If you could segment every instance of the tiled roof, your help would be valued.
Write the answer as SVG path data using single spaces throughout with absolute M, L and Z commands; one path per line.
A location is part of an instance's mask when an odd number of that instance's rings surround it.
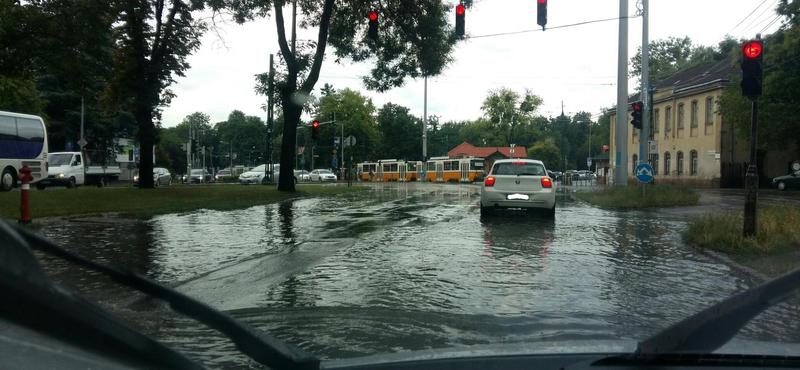
M 497 152 L 499 152 L 506 157 L 511 157 L 510 147 L 475 147 L 467 142 L 463 142 L 448 152 L 448 156 L 453 157 L 471 157 L 469 156 L 485 158 Z M 527 155 L 525 147 L 519 146 L 515 146 L 514 156 L 518 158 L 526 157 Z

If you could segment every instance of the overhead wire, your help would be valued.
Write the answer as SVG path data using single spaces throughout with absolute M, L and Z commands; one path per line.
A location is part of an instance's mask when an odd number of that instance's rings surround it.
M 570 24 L 555 26 L 547 28 L 547 30 L 566 28 L 596 23 L 611 21 L 615 20 L 635 18 L 639 17 L 635 15 L 633 16 L 617 17 L 602 19 L 581 22 Z M 542 32 L 545 30 L 536 28 L 538 29 L 525 30 L 508 32 L 492 34 L 472 36 L 468 36 L 465 38 L 470 39 L 490 37 L 510 35 L 535 32 Z
M 765 8 L 763 12 L 762 12 L 756 17 L 746 26 L 742 29 L 745 30 L 749 30 L 748 27 L 749 27 L 764 15 L 767 11 L 771 10 L 774 6 L 780 0 L 775 0 L 771 5 Z M 743 31 L 740 35 L 740 37 L 745 33 L 747 31 Z M 759 7 L 764 4 L 763 1 L 762 3 Z M 766 3 L 767 0 L 765 0 Z M 756 10 L 758 9 L 757 7 Z

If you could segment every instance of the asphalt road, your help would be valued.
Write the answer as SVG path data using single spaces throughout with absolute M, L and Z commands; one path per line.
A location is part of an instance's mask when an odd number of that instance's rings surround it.
M 206 211 L 160 216 L 146 222 L 69 223 L 46 226 L 41 232 L 91 258 L 144 273 L 231 314 L 237 318 L 328 359 L 380 353 L 475 344 L 605 339 L 640 339 L 726 297 L 753 286 L 751 278 L 688 247 L 679 236 L 691 216 L 719 209 L 736 209 L 739 193 L 722 191 L 704 191 L 700 206 L 659 210 L 619 212 L 599 209 L 573 198 L 569 192 L 587 189 L 560 187 L 555 222 L 517 211 L 482 218 L 477 209 L 480 187 L 475 185 L 372 183 L 369 191 L 319 199 L 307 198 L 233 211 Z M 254 365 L 217 333 L 171 312 L 164 307 L 119 288 L 100 277 L 46 257 L 42 260 L 51 277 L 110 309 L 135 326 L 213 368 L 249 368 Z M 800 312 L 792 301 L 763 313 L 740 333 L 743 339 L 800 342 Z M 794 195 L 780 195 L 763 197 L 765 202 L 783 202 Z

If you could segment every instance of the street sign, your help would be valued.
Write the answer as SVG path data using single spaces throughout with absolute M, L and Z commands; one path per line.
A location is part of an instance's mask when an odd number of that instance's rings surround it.
M 334 156 L 332 159 L 332 167 L 336 168 L 337 166 L 338 168 L 338 161 L 336 157 Z
M 351 135 L 344 139 L 344 147 L 351 147 L 355 146 L 356 142 L 356 138 L 353 136 Z
M 301 157 L 300 162 L 301 165 L 305 165 L 306 160 L 305 157 Z
M 636 179 L 643 183 L 647 183 L 653 180 L 653 176 L 654 172 L 653 168 L 647 163 L 641 163 L 636 167 L 634 172 Z
M 651 141 L 648 141 L 648 151 L 650 154 L 654 154 L 658 153 L 658 141 L 653 140 L 649 140 Z
M 67 151 L 72 151 L 74 145 L 72 141 L 67 141 L 65 145 L 66 152 Z
M 337 148 L 338 148 L 340 143 L 340 139 L 339 137 L 335 137 L 334 140 L 334 147 Z
M 78 141 L 78 145 L 82 147 L 86 145 L 87 143 L 88 142 L 84 139 L 82 138 Z
M 591 167 L 592 163 L 592 159 L 591 157 L 587 157 L 587 167 Z
M 795 172 L 796 171 L 800 170 L 800 161 L 796 161 L 792 163 L 792 168 Z

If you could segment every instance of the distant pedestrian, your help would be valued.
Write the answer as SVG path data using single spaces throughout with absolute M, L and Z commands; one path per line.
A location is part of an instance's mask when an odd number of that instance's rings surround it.
M 374 181 L 374 173 L 372 169 L 370 169 L 369 173 L 370 181 Z

